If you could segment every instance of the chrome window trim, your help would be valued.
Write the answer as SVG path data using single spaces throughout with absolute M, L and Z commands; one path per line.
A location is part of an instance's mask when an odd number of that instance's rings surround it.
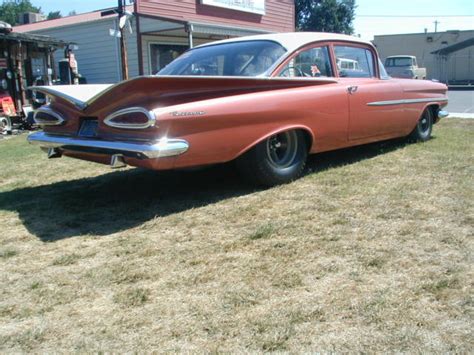
M 144 129 L 155 126 L 156 122 L 156 117 L 153 111 L 146 110 L 145 108 L 139 107 L 132 107 L 117 111 L 111 114 L 105 118 L 104 123 L 105 124 L 111 127 L 123 129 Z M 132 113 L 135 112 L 144 113 L 148 120 L 146 123 L 140 124 L 132 124 L 116 123 L 111 120 L 117 117 L 126 114 Z
M 449 100 L 446 98 L 424 98 L 422 99 L 409 99 L 395 100 L 385 101 L 371 102 L 366 105 L 371 106 L 383 106 L 394 105 L 411 104 L 420 103 L 431 102 L 435 103 L 436 102 L 446 102 Z
M 36 124 L 40 125 L 41 126 L 55 126 L 63 124 L 65 121 L 63 117 L 58 113 L 51 109 L 51 108 L 47 106 L 43 106 L 41 107 L 35 111 L 33 118 Z M 57 122 L 45 121 L 40 118 L 36 118 L 38 113 L 44 113 L 53 117 L 57 119 Z

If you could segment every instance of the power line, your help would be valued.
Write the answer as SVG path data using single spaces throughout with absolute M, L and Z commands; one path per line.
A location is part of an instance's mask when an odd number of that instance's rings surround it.
M 390 18 L 431 18 L 435 17 L 440 18 L 449 18 L 470 17 L 474 17 L 474 15 L 357 15 L 356 13 L 356 17 L 369 17 Z

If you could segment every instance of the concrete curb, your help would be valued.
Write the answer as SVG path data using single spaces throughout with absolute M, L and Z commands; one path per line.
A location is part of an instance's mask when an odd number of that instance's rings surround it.
M 470 119 L 474 119 L 474 113 L 451 113 L 451 111 L 448 117 L 449 118 L 459 118 Z

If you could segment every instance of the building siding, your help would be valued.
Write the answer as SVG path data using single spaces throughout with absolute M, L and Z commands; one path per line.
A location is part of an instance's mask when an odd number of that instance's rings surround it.
M 121 80 L 119 45 L 118 39 L 110 36 L 109 29 L 114 29 L 116 25 L 116 19 L 108 19 L 102 20 L 35 31 L 31 33 L 46 35 L 66 41 L 75 43 L 80 47 L 75 52 L 77 62 L 78 60 L 79 71 L 91 84 L 100 83 L 115 83 Z M 127 34 L 127 44 L 130 76 L 134 76 L 138 75 L 138 64 L 136 34 Z M 57 61 L 63 58 L 64 54 L 61 49 L 55 52 L 56 67 Z
M 179 1 L 159 0 L 137 0 L 136 4 L 137 12 L 145 15 L 160 16 L 170 18 L 181 21 L 189 21 L 213 23 L 226 24 L 233 26 L 249 27 L 276 32 L 290 32 L 295 30 L 295 6 L 293 0 L 266 0 L 266 15 L 261 15 L 211 6 L 201 4 L 199 0 L 183 0 Z

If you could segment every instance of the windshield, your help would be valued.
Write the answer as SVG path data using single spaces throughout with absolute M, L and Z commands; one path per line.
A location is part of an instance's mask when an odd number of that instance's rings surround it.
M 286 52 L 285 48 L 276 42 L 263 40 L 257 40 L 255 41 L 243 41 L 200 47 L 188 51 L 176 59 L 160 71 L 157 75 L 189 75 L 193 76 L 197 75 L 212 76 L 258 76 L 265 73 Z
M 413 63 L 413 61 L 411 57 L 401 57 L 397 58 L 387 58 L 385 62 L 385 66 L 388 67 L 400 67 L 411 66 Z

